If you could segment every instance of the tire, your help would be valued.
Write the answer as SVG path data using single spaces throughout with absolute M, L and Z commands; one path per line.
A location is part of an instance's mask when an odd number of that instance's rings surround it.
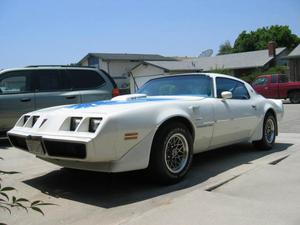
M 191 165 L 192 160 L 193 156 L 193 139 L 191 134 L 185 125 L 179 122 L 172 122 L 174 123 L 169 123 L 159 129 L 155 136 L 152 144 L 149 167 L 148 168 L 153 178 L 161 183 L 167 184 L 171 184 L 179 182 L 187 173 Z M 175 147 L 175 142 L 177 144 Z
M 290 101 L 292 104 L 296 104 L 300 103 L 300 91 L 294 91 L 290 93 L 289 96 Z
M 263 130 L 263 135 L 262 139 L 258 141 L 254 141 L 253 143 L 256 148 L 260 150 L 268 150 L 272 149 L 273 146 L 276 138 L 277 122 L 273 114 L 271 113 L 266 114 L 266 115 L 264 119 Z

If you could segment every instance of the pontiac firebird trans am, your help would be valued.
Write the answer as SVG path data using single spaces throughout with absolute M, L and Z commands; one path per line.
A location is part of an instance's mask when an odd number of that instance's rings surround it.
M 248 83 L 231 76 L 208 73 L 196 73 L 194 74 L 180 74 L 149 80 L 136 94 L 119 96 L 107 101 L 101 101 L 83 104 L 52 107 L 25 114 L 17 122 L 14 128 L 8 132 L 8 136 L 13 146 L 29 152 L 44 160 L 64 167 L 87 170 L 110 172 L 116 172 L 136 170 L 148 168 L 153 175 L 161 181 L 171 183 L 177 182 L 186 175 L 191 165 L 193 154 L 240 142 L 251 142 L 259 149 L 272 149 L 278 130 L 277 122 L 283 117 L 284 111 L 282 101 L 267 99 L 256 93 Z

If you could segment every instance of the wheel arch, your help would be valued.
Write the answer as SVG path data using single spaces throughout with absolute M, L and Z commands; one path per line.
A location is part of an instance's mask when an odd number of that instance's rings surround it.
M 300 89 L 298 88 L 293 88 L 295 89 L 291 89 L 287 91 L 287 97 L 291 97 L 289 95 L 294 92 L 299 91 L 300 93 Z
M 154 138 L 163 127 L 170 123 L 175 122 L 180 122 L 184 124 L 187 128 L 192 136 L 192 137 L 194 141 L 195 135 L 195 130 L 194 126 L 190 120 L 184 116 L 180 115 L 176 115 L 176 116 L 169 117 L 165 119 L 165 120 L 160 123 L 156 130 L 156 132 L 154 136 Z

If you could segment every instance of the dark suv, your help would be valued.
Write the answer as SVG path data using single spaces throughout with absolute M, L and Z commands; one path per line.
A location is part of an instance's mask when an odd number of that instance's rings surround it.
M 109 99 L 120 94 L 113 79 L 104 71 L 89 67 L 55 66 L 29 66 L 24 68 L 3 70 L 0 73 L 0 135 L 3 136 L 7 130 L 13 127 L 18 118 L 25 113 L 39 109 L 59 105 L 81 103 Z

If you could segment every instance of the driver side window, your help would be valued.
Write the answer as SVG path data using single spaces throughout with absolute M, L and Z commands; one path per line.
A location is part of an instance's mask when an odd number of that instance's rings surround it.
M 222 98 L 221 93 L 224 91 L 230 91 L 232 94 L 232 99 L 242 99 L 247 100 L 245 99 L 250 99 L 250 95 L 249 95 L 248 91 L 243 83 L 232 79 L 226 78 L 218 77 L 216 78 L 217 94 L 217 98 Z

